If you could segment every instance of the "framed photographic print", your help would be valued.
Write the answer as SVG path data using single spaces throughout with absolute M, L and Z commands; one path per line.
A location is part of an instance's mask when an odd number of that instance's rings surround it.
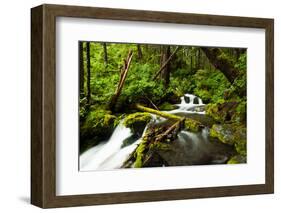
M 42 5 L 31 9 L 31 97 L 32 122 L 31 143 L 31 203 L 43 208 L 168 200 L 273 193 L 274 186 L 274 23 L 272 19 L 224 16 L 131 10 L 58 5 Z

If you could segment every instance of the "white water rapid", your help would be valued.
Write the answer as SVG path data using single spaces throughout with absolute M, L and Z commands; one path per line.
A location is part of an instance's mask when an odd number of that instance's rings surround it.
M 205 113 L 204 109 L 199 108 L 204 106 L 202 99 L 194 95 L 190 94 L 185 94 L 185 95 L 181 97 L 181 103 L 175 105 L 179 107 L 179 108 L 168 112 L 171 113 L 178 113 L 182 112 L 186 113 L 190 113 L 205 114 Z
M 125 127 L 121 121 L 114 131 L 109 140 L 105 142 L 102 142 L 98 145 L 91 148 L 85 152 L 80 155 L 80 171 L 103 170 L 107 170 L 120 168 L 124 162 L 135 149 L 140 142 L 141 138 L 138 139 L 130 145 L 122 148 L 123 141 L 133 135 L 130 129 Z M 204 105 L 201 99 L 193 95 L 189 94 L 185 94 L 181 99 L 181 104 L 176 104 L 179 108 L 168 112 L 171 113 L 192 113 L 205 114 L 204 109 L 194 110 L 196 106 L 197 107 L 205 106 Z M 184 135 L 186 134 L 195 141 L 199 139 L 194 133 L 190 133 L 185 131 Z M 157 120 L 154 114 L 152 122 L 158 122 L 164 119 Z M 143 133 L 145 133 L 146 127 Z

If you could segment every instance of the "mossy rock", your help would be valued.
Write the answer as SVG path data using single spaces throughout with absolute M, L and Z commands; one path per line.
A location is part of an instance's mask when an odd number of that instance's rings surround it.
M 126 127 L 131 129 L 132 133 L 138 135 L 136 136 L 141 136 L 144 129 L 147 124 L 151 121 L 152 117 L 150 113 L 142 112 L 138 112 L 136 113 L 130 114 L 126 116 L 124 120 L 124 124 Z
M 210 130 L 210 136 L 216 138 L 217 138 L 223 143 L 235 146 L 237 153 L 243 156 L 246 156 L 247 152 L 247 145 L 246 141 L 247 137 L 246 126 L 233 123 L 234 124 L 214 124 Z
M 238 155 L 236 155 L 232 157 L 227 161 L 227 164 L 237 164 L 246 163 L 246 156 Z
M 185 129 L 193 132 L 198 132 L 202 129 L 203 125 L 198 121 L 191 119 L 189 119 L 187 118 L 184 123 Z
M 165 102 L 159 106 L 159 110 L 168 111 L 170 111 L 178 108 L 178 107 L 168 102 Z
M 117 124 L 116 119 L 117 121 L 117 117 L 113 115 L 112 116 L 110 111 L 108 111 L 99 109 L 97 110 L 93 110 L 89 112 L 85 118 L 85 119 L 80 125 L 80 153 L 104 140 L 108 139 L 111 135 L 114 129 Z
M 206 115 L 208 115 L 218 122 L 223 123 L 232 121 L 236 113 L 236 109 L 239 104 L 238 102 L 223 102 L 225 103 L 209 104 L 206 107 Z

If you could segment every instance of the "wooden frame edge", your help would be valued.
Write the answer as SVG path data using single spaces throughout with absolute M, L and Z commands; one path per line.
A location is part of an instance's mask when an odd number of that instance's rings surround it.
M 42 208 L 48 208 L 74 206 L 142 202 L 199 198 L 260 194 L 274 193 L 274 113 L 273 109 L 274 103 L 274 23 L 273 19 L 267 19 L 243 17 L 209 15 L 134 10 L 103 8 L 82 7 L 61 5 L 52 5 L 46 4 L 31 9 L 31 116 L 31 203 Z M 55 115 L 56 111 L 55 94 L 55 33 L 56 17 L 60 16 L 82 18 L 94 18 L 120 20 L 140 21 L 203 25 L 264 28 L 266 32 L 266 109 L 267 116 L 266 123 L 266 183 L 258 185 L 232 186 L 213 187 L 189 189 L 130 192 L 85 195 L 56 196 L 55 131 Z

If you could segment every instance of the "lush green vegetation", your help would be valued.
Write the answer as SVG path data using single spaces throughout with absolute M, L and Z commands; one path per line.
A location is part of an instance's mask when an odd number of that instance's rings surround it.
M 229 163 L 245 162 L 246 156 L 246 107 L 247 103 L 246 94 L 246 50 L 235 48 L 208 48 L 181 46 L 149 45 L 84 42 L 79 42 L 80 54 L 80 147 L 81 152 L 109 138 L 112 132 L 121 119 L 125 118 L 125 125 L 131 128 L 134 135 L 141 135 L 145 125 L 150 121 L 151 115 L 147 112 L 141 112 L 134 106 L 138 104 L 156 110 L 175 110 L 175 104 L 180 103 L 180 97 L 187 93 L 200 97 L 206 105 L 206 114 L 216 122 L 211 128 L 211 136 L 234 147 L 236 151 Z M 135 153 L 136 167 L 141 167 L 144 149 L 149 142 L 144 138 Z M 191 129 L 199 131 L 200 121 L 188 119 L 184 123 Z

